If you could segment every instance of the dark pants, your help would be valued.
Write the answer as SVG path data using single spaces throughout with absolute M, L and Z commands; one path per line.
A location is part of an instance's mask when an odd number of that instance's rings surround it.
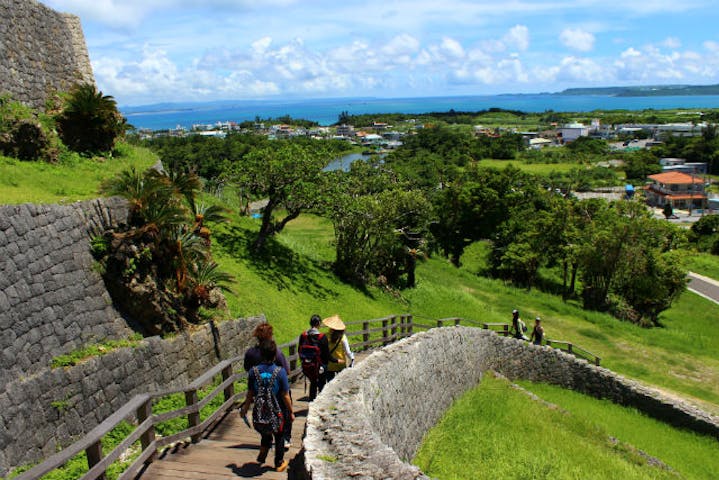
M 309 400 L 311 401 L 315 399 L 317 395 L 323 388 L 326 382 L 326 372 L 322 372 L 324 373 L 319 374 L 317 379 L 314 381 L 310 380 L 310 391 Z
M 261 439 L 261 446 L 269 450 L 272 446 L 274 438 L 275 447 L 274 452 L 274 463 L 276 468 L 281 465 L 284 459 L 284 432 L 275 432 L 277 433 L 262 434 Z
M 292 423 L 290 413 L 285 404 L 284 401 L 280 401 L 281 405 L 281 408 L 284 420 L 283 427 L 283 437 L 286 443 L 290 443 L 291 439 L 292 427 Z M 290 398 L 291 396 L 291 390 L 290 393 Z

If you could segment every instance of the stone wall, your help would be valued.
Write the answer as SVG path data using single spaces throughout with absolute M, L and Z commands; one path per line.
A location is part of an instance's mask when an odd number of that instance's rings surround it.
M 13 381 L 0 396 L 0 476 L 6 475 L 8 469 L 46 458 L 81 437 L 137 394 L 185 386 L 202 373 L 222 360 L 240 355 L 254 342 L 251 334 L 257 324 L 264 321 L 264 316 L 223 322 L 218 325 L 204 325 L 192 334 L 179 334 L 174 338 L 165 340 L 155 337 L 144 339 L 138 347 L 120 349 L 69 368 L 48 369 L 29 378 Z
M 76 16 L 57 12 L 33 0 L 0 0 L 0 94 L 9 93 L 13 99 L 36 108 L 44 109 L 46 100 L 54 91 L 67 91 L 74 83 L 87 83 L 94 84 L 94 78 L 80 21 Z
M 133 333 L 118 311 L 114 307 L 100 275 L 92 268 L 93 260 L 90 250 L 90 235 L 88 230 L 93 225 L 122 222 L 127 218 L 126 203 L 118 199 L 75 203 L 67 206 L 31 204 L 0 206 L 0 393 L 4 390 L 6 384 L 21 377 L 30 375 L 48 367 L 53 357 L 74 350 L 92 342 L 125 337 Z
M 630 406 L 669 423 L 714 436 L 719 439 L 719 420 L 686 404 L 673 401 L 656 392 L 604 369 L 554 349 L 526 344 L 511 338 L 501 337 L 490 331 L 464 327 L 446 327 L 418 334 L 374 353 L 356 367 L 344 371 L 328 385 L 311 405 L 307 420 L 307 434 L 304 441 L 306 474 L 313 480 L 420 479 L 428 479 L 416 466 L 406 463 L 413 458 L 426 432 L 437 422 L 454 400 L 479 383 L 485 370 L 494 370 L 512 379 L 526 379 L 551 383 Z

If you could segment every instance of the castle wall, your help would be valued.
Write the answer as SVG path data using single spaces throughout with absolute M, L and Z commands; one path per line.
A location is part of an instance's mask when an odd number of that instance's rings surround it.
M 73 351 L 88 344 L 130 336 L 134 332 L 114 307 L 100 275 L 93 267 L 94 261 L 90 251 L 91 227 L 100 225 L 122 223 L 127 217 L 126 203 L 119 199 L 106 199 L 71 204 L 66 206 L 25 204 L 0 206 L 0 393 L 8 383 L 48 368 L 53 357 Z
M 354 368 L 345 370 L 326 386 L 310 407 L 307 419 L 307 434 L 304 442 L 306 471 L 312 480 L 373 479 L 429 479 L 418 468 L 409 463 L 416 453 L 426 432 L 435 425 L 456 399 L 481 382 L 484 372 L 494 370 L 510 378 L 546 382 L 633 407 L 665 422 L 719 438 L 719 419 L 686 404 L 664 397 L 658 392 L 628 380 L 608 370 L 549 347 L 531 345 L 484 330 L 464 327 L 445 327 L 417 334 L 374 353 Z
M 0 394 L 0 477 L 14 467 L 42 460 L 79 439 L 137 394 L 155 392 L 185 386 L 198 376 L 222 360 L 241 355 L 254 341 L 251 335 L 256 325 L 265 321 L 264 316 L 219 323 L 213 333 L 213 325 L 203 325 L 191 334 L 179 333 L 174 338 L 164 339 L 153 337 L 145 339 L 136 347 L 119 349 L 68 368 L 47 369 L 35 375 L 13 381 Z
M 95 83 L 91 65 L 80 21 L 76 16 L 57 12 L 34 0 L 0 0 L 0 95 L 9 93 L 13 99 L 36 108 L 44 109 L 46 100 L 56 91 L 67 91 L 75 83 Z

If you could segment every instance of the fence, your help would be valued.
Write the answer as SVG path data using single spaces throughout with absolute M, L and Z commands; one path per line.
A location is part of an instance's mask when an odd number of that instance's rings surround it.
M 89 469 L 80 479 L 85 480 L 106 479 L 106 470 L 139 440 L 142 449 L 140 454 L 128 468 L 119 476 L 120 480 L 133 479 L 144 465 L 153 461 L 161 449 L 178 441 L 189 438 L 193 443 L 199 442 L 203 435 L 211 430 L 234 405 L 244 400 L 244 394 L 236 383 L 247 377 L 243 369 L 243 356 L 238 356 L 221 362 L 201 375 L 184 388 L 137 395 L 80 440 L 15 478 L 19 480 L 34 480 L 60 467 L 77 455 L 86 452 Z M 379 345 L 386 345 L 411 335 L 416 331 L 445 326 L 476 322 L 453 317 L 436 320 L 435 324 L 415 323 L 413 315 L 405 314 L 354 322 L 346 322 L 351 349 L 359 351 Z M 131 418 L 138 425 L 124 440 L 103 457 L 102 440 L 123 421 Z M 297 350 L 297 339 L 279 346 L 285 351 L 290 367 L 289 377 L 295 380 L 302 373 Z M 189 428 L 158 438 L 156 425 L 185 416 Z M 184 407 L 161 413 L 153 411 L 157 400 L 179 394 L 184 395 Z M 492 329 L 505 336 L 509 335 L 509 324 L 493 323 L 483 323 L 481 328 Z M 566 345 L 569 353 L 576 354 L 580 351 L 591 356 L 589 352 L 569 343 L 548 340 L 547 345 Z M 211 403 L 221 395 L 222 403 L 215 409 Z M 595 357 L 595 363 L 599 365 L 599 357 Z M 359 330 L 349 330 L 360 326 Z

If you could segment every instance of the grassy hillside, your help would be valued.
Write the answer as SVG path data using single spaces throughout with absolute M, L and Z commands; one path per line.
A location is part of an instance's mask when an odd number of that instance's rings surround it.
M 646 330 L 597 312 L 584 311 L 576 301 L 564 302 L 558 297 L 535 290 L 528 291 L 477 275 L 483 269 L 486 250 L 482 244 L 471 246 L 463 258 L 463 266 L 458 270 L 438 256 L 418 264 L 416 288 L 399 292 L 387 291 L 374 287 L 362 290 L 338 282 L 331 270 L 334 253 L 332 227 L 326 219 L 304 214 L 290 224 L 271 244 L 268 253 L 260 258 L 249 254 L 248 243 L 260 225 L 258 220 L 234 215 L 231 223 L 213 227 L 213 248 L 216 260 L 237 279 L 232 292 L 227 295 L 231 317 L 265 314 L 275 326 L 278 340 L 287 342 L 305 328 L 311 313 L 327 316 L 337 313 L 349 321 L 374 318 L 394 313 L 411 313 L 420 319 L 456 316 L 483 322 L 508 322 L 512 308 L 519 308 L 524 319 L 543 316 L 549 338 L 571 341 L 600 356 L 604 366 L 629 376 L 702 402 L 706 408 L 719 412 L 719 332 L 714 321 L 719 315 L 719 306 L 688 292 L 660 318 L 666 328 Z M 69 201 L 95 197 L 100 181 L 131 165 L 143 168 L 155 163 L 156 157 L 148 150 L 122 145 L 122 157 L 104 160 L 82 159 L 72 164 L 49 165 L 0 158 L 0 203 Z M 719 270 L 714 256 L 693 256 L 692 268 L 709 275 Z M 232 199 L 223 200 L 230 206 Z
M 479 322 L 509 322 L 512 308 L 519 308 L 525 321 L 538 314 L 544 319 L 546 334 L 553 339 L 571 341 L 601 356 L 603 366 L 694 402 L 719 415 L 719 331 L 715 322 L 719 315 L 719 306 L 687 291 L 660 319 L 665 327 L 648 330 L 615 319 L 606 314 L 584 311 L 577 301 L 564 302 L 558 297 L 534 289 L 530 291 L 480 276 L 485 265 L 486 245 L 476 244 L 467 249 L 459 270 L 437 255 L 418 265 L 416 288 L 399 292 L 373 287 L 363 290 L 340 283 L 330 269 L 334 254 L 332 226 L 326 219 L 311 215 L 303 215 L 288 224 L 285 230 L 269 243 L 268 253 L 260 257 L 249 254 L 249 244 L 259 227 L 259 220 L 233 215 L 230 223 L 212 226 L 213 255 L 223 269 L 236 277 L 232 293 L 227 293 L 230 317 L 264 314 L 275 327 L 277 339 L 282 342 L 292 339 L 305 328 L 312 313 L 328 316 L 338 312 L 347 321 L 369 319 L 396 313 L 412 313 L 419 321 L 456 316 Z M 46 165 L 0 158 L 0 203 L 63 202 L 95 197 L 100 181 L 131 165 L 144 169 L 154 163 L 157 157 L 147 150 L 124 146 L 122 157 L 107 160 L 79 159 L 70 164 Z M 600 432 L 603 439 L 609 434 L 659 458 L 688 478 L 703 478 L 691 470 L 680 467 L 666 452 L 652 453 L 642 442 L 616 433 L 613 426 L 596 426 L 583 418 L 564 424 L 554 417 L 550 423 L 533 426 L 540 434 L 535 443 L 541 447 L 551 427 L 552 437 L 561 436 L 560 448 L 538 453 L 540 461 L 527 460 L 526 468 L 554 475 L 558 472 L 545 459 L 566 464 L 569 472 L 575 472 L 569 461 L 590 449 L 575 450 L 574 444 L 597 450 L 587 461 L 584 473 L 607 461 L 609 475 L 631 478 L 666 478 L 666 471 L 646 468 L 631 449 L 626 450 L 592 438 L 576 439 Z M 691 269 L 719 278 L 719 262 L 710 255 L 692 255 Z M 470 452 L 470 459 L 497 453 L 500 460 L 512 449 L 511 445 L 487 451 L 458 446 L 460 453 Z M 497 424 L 500 436 L 513 437 L 511 424 Z M 500 406 L 512 400 L 503 392 L 501 397 L 487 400 Z M 666 434 L 638 425 L 637 430 L 651 432 L 647 437 Z M 208 200 L 225 202 L 232 209 L 232 198 Z M 450 457 L 450 461 L 465 467 L 469 464 Z M 514 466 L 505 462 L 506 472 L 514 472 Z M 493 389 L 481 389 L 481 395 L 491 395 Z M 525 403 L 519 409 L 538 408 Z M 691 440 L 681 439 L 678 443 L 691 445 Z M 442 473 L 444 479 L 457 477 Z M 610 417 L 616 413 L 601 414 Z
M 507 381 L 486 376 L 481 385 L 459 399 L 438 424 L 428 434 L 414 461 L 427 475 L 445 480 L 525 478 L 540 479 L 568 479 L 581 478 L 604 479 L 713 479 L 719 476 L 719 447 L 715 439 L 676 429 L 641 414 L 634 410 L 556 387 L 525 382 L 522 386 L 559 407 L 553 408 L 510 387 Z
M 127 168 L 133 166 L 140 170 L 146 169 L 157 161 L 157 156 L 148 150 L 119 144 L 117 158 L 83 158 L 77 155 L 70 160 L 56 164 L 41 162 L 27 162 L 0 156 L 0 204 L 39 203 L 65 203 L 96 198 L 99 185 L 104 180 Z

